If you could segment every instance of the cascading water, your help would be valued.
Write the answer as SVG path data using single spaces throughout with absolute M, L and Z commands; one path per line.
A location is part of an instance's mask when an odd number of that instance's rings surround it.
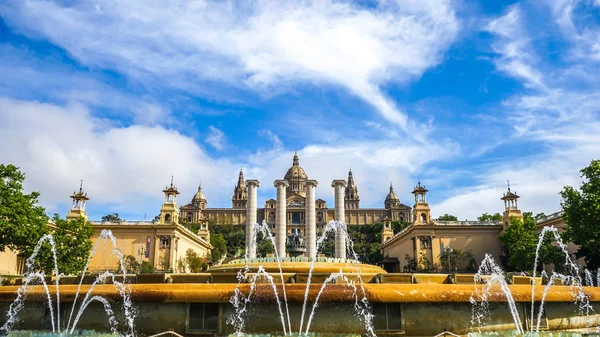
M 102 230 L 98 239 L 90 252 L 85 266 L 82 272 L 67 324 L 64 330 L 60 327 L 60 289 L 58 263 L 54 241 L 51 234 L 46 235 L 39 240 L 32 254 L 26 261 L 26 271 L 22 286 L 18 289 L 16 298 L 10 306 L 7 315 L 7 320 L 0 330 L 6 333 L 10 332 L 17 320 L 18 314 L 24 307 L 24 299 L 31 282 L 36 279 L 42 282 L 47 298 L 51 324 L 53 332 L 60 332 L 64 334 L 72 334 L 80 317 L 91 302 L 96 301 L 101 303 L 108 317 L 109 324 L 113 333 L 117 331 L 117 321 L 111 306 L 107 300 L 99 296 L 92 296 L 92 292 L 96 283 L 103 283 L 106 278 L 111 278 L 118 290 L 123 300 L 123 308 L 127 322 L 128 330 L 125 336 L 135 336 L 134 317 L 129 291 L 125 283 L 127 272 L 122 253 L 117 247 L 116 239 L 110 230 Z M 89 289 L 80 305 L 74 320 L 73 316 L 85 274 L 89 264 L 100 242 L 106 242 L 108 239 L 113 248 L 112 253 L 117 255 L 120 263 L 123 281 L 119 282 L 115 275 L 107 271 L 96 278 Z M 50 246 L 54 262 L 56 315 L 54 315 L 54 308 L 53 299 L 45 280 L 45 274 L 35 270 L 35 260 L 42 246 L 46 241 Z
M 534 334 L 539 333 L 544 311 L 545 300 L 551 286 L 555 284 L 556 280 L 561 280 L 562 284 L 569 285 L 580 315 L 588 317 L 592 314 L 597 317 L 589 301 L 589 297 L 584 293 L 584 280 L 587 286 L 594 286 L 593 278 L 590 272 L 586 270 L 583 271 L 583 279 L 579 267 L 572 259 L 556 228 L 552 227 L 544 227 L 539 237 L 535 255 L 533 275 L 531 285 L 531 309 L 529 318 L 530 326 L 528 332 L 524 331 L 521 319 L 516 308 L 516 305 L 501 269 L 490 255 L 486 254 L 474 278 L 475 289 L 471 297 L 472 310 L 471 325 L 479 327 L 484 326 L 489 317 L 489 297 L 494 283 L 499 284 L 505 296 L 516 327 L 516 332 L 520 334 Z M 543 270 L 541 276 L 548 279 L 543 291 L 536 315 L 535 289 L 536 285 L 535 279 L 538 267 L 540 249 L 546 234 L 551 233 L 556 243 L 565 256 L 565 266 L 567 274 L 553 272 L 549 275 Z M 482 292 L 479 292 L 478 285 L 483 279 L 483 275 L 488 275 L 489 279 L 486 285 L 481 286 Z M 588 319 L 588 326 L 592 325 L 593 320 Z
M 346 237 L 346 248 L 354 258 L 352 262 L 356 263 L 358 281 L 362 294 L 361 298 L 359 299 L 356 283 L 347 279 L 341 272 L 330 275 L 323 284 L 311 311 L 304 334 L 308 334 L 311 321 L 317 307 L 318 299 L 328 283 L 340 277 L 344 280 L 344 284 L 353 288 L 353 296 L 355 300 L 354 307 L 359 318 L 364 322 L 366 330 L 369 336 L 376 336 L 372 323 L 373 316 L 370 311 L 359 267 L 358 256 L 354 250 L 352 241 L 347 232 L 345 223 L 340 221 L 329 221 L 321 235 L 317 240 L 315 253 L 318 251 L 330 232 L 341 233 Z M 247 307 L 250 302 L 252 294 L 256 287 L 256 275 L 251 284 L 247 295 L 242 294 L 238 287 L 241 283 L 248 280 L 246 276 L 250 270 L 249 266 L 248 251 L 245 255 L 245 269 L 238 272 L 238 284 L 230 301 L 234 307 L 234 312 L 226 322 L 233 325 L 237 335 L 243 335 L 244 321 L 244 315 L 247 311 Z M 283 276 L 282 260 L 275 249 L 275 261 L 277 262 L 284 300 L 280 303 L 275 284 L 271 275 L 260 264 L 257 273 L 265 277 L 272 285 L 279 308 L 282 320 L 282 327 L 284 335 L 292 335 L 291 324 L 284 277 Z M 308 295 L 316 260 L 316 256 L 311 259 L 303 302 L 298 335 L 303 335 L 302 331 L 308 303 Z M 252 245 L 255 250 L 257 233 L 261 233 L 268 238 L 271 243 L 275 248 L 275 240 L 267 223 L 264 221 L 260 224 L 255 224 Z M 283 319 L 282 305 L 285 305 L 285 314 L 287 318 L 287 328 Z

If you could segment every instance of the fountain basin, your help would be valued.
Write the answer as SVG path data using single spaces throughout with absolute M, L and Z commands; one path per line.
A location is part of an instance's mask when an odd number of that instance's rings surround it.
M 471 296 L 476 286 L 480 292 L 485 285 L 447 284 L 381 284 L 372 283 L 363 285 L 369 302 L 390 303 L 429 303 L 433 302 L 468 303 Z M 238 285 L 234 283 L 178 284 L 162 283 L 158 284 L 130 284 L 132 300 L 136 302 L 199 302 L 228 303 Z M 329 284 L 326 291 L 321 295 L 320 300 L 324 302 L 353 301 L 353 290 L 343 284 Z M 545 302 L 562 302 L 571 303 L 574 299 L 571 286 L 552 286 L 546 295 Z M 531 285 L 508 285 L 515 302 L 531 303 Z M 303 302 L 306 284 L 285 284 L 288 301 Z M 99 285 L 94 286 L 93 293 L 116 301 L 120 298 L 119 291 L 112 285 Z M 265 301 L 274 301 L 272 285 L 263 283 L 256 283 L 255 295 Z M 28 301 L 45 301 L 47 296 L 43 286 L 30 286 L 27 295 Z M 12 302 L 16 297 L 18 286 L 5 286 L 0 288 L 0 302 Z M 77 290 L 77 285 L 61 285 L 60 290 L 61 301 L 72 301 Z M 506 298 L 499 286 L 493 286 L 488 302 L 505 302 Z M 589 298 L 590 302 L 600 302 L 600 287 L 584 287 L 584 292 Z M 309 300 L 314 300 L 322 285 L 313 283 L 309 290 Z M 536 287 L 534 293 L 535 301 L 541 301 L 544 287 Z M 239 287 L 241 293 L 248 293 L 251 285 L 243 282 Z M 91 285 L 81 285 L 81 293 L 86 293 Z M 54 294 L 55 286 L 48 285 L 50 292 Z M 277 289 L 281 293 L 282 284 L 276 284 Z
M 471 306 L 469 300 L 476 286 L 479 290 L 486 285 L 448 284 L 389 284 L 365 283 L 363 288 L 375 315 L 374 324 L 378 335 L 401 334 L 408 336 L 433 336 L 446 329 L 458 334 L 465 334 L 471 331 Z M 226 323 L 226 319 L 234 312 L 229 300 L 238 285 L 234 283 L 213 284 L 209 283 L 161 283 L 157 284 L 130 284 L 131 296 L 138 310 L 136 330 L 141 334 L 151 335 L 170 329 L 180 334 L 190 336 L 199 333 L 208 333 L 223 336 L 234 332 L 232 326 Z M 353 292 L 350 287 L 338 283 L 328 285 L 326 291 L 322 293 L 310 331 L 318 333 L 364 334 L 364 325 L 355 316 Z M 545 299 L 546 316 L 543 326 L 549 331 L 565 331 L 575 329 L 583 329 L 600 324 L 599 317 L 579 315 L 573 303 L 572 289 L 568 286 L 552 286 Z M 281 323 L 271 284 L 257 283 L 246 318 L 245 333 L 281 334 Z M 45 307 L 46 293 L 42 286 L 30 286 L 27 295 L 27 302 L 23 314 L 29 318 L 18 323 L 16 329 L 42 330 L 47 316 Z M 482 331 L 511 331 L 517 329 L 506 303 L 506 297 L 499 287 L 494 286 L 489 297 L 491 318 L 486 326 L 478 327 Z M 306 284 L 286 283 L 286 289 L 293 331 L 298 332 Z M 92 303 L 81 317 L 77 328 L 108 331 L 104 310 L 99 303 Z M 531 298 L 531 285 L 509 285 L 520 315 L 527 317 Z M 103 284 L 95 286 L 93 294 L 103 296 L 111 302 L 117 316 L 122 317 L 118 303 L 122 298 L 114 285 Z M 15 297 L 18 287 L 14 286 L 0 287 L 0 310 L 6 310 Z M 65 311 L 71 307 L 65 303 L 72 302 L 77 289 L 77 285 L 61 285 L 61 309 Z M 313 283 L 309 288 L 308 303 L 309 312 L 322 285 Z M 600 288 L 585 287 L 584 292 L 592 302 L 600 302 Z M 534 297 L 537 302 L 541 300 L 544 287 L 535 287 Z M 242 293 L 247 294 L 252 284 L 242 283 L 238 286 Z M 82 294 L 87 291 L 91 285 L 82 285 Z M 282 284 L 275 284 L 281 297 Z M 54 294 L 54 286 L 49 286 L 50 292 Z M 531 324 L 523 318 L 523 325 Z M 209 328 L 198 330 L 200 326 Z

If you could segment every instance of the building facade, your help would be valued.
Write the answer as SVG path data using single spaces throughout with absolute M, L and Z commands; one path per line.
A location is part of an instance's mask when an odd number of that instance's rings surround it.
M 92 237 L 93 245 L 95 250 L 88 266 L 88 272 L 100 273 L 108 270 L 117 272 L 119 265 L 117 250 L 124 256 L 132 255 L 140 264 L 145 261 L 158 271 L 188 272 L 184 262 L 188 248 L 201 257 L 209 257 L 211 253 L 210 235 L 207 224 L 201 225 L 199 231 L 194 233 L 179 222 L 179 209 L 176 202 L 179 193 L 173 182 L 163 190 L 165 198 L 160 211 L 160 218 L 158 222 L 144 221 L 123 221 L 115 222 L 89 221 L 95 231 Z M 0 253 L 0 274 L 19 275 L 23 273 L 25 260 L 10 250 Z M 72 195 L 73 204 L 66 216 L 66 220 L 72 220 L 82 217 L 87 219 L 86 204 L 89 199 L 81 185 L 79 190 Z M 50 220 L 48 226 L 54 226 Z M 109 236 L 107 230 L 111 230 Z
M 449 271 L 446 262 L 441 259 L 443 253 L 454 250 L 459 250 L 471 253 L 475 259 L 475 264 L 479 265 L 487 253 L 491 255 L 498 261 L 502 253 L 502 243 L 499 238 L 500 234 L 509 227 L 510 218 L 523 219 L 523 215 L 518 206 L 519 195 L 508 186 L 507 192 L 500 198 L 504 203 L 504 210 L 502 216 L 502 221 L 439 221 L 431 219 L 430 208 L 426 199 L 427 189 L 419 183 L 412 192 L 415 197 L 413 208 L 413 220 L 411 225 L 402 231 L 394 234 L 389 223 L 385 222 L 382 234 L 382 252 L 385 257 L 385 269 L 391 272 L 403 272 L 416 266 L 423 267 L 423 261 L 427 261 L 432 267 L 445 271 Z M 537 219 L 539 233 L 545 226 L 556 226 L 559 232 L 564 231 L 565 224 L 560 212 L 550 216 Z M 569 253 L 574 253 L 578 248 L 574 245 L 568 243 Z
M 248 199 L 248 193 L 243 171 L 240 170 L 237 182 L 233 189 L 232 208 L 209 208 L 207 199 L 204 194 L 200 185 L 198 191 L 193 197 L 191 202 L 181 207 L 180 211 L 186 224 L 203 223 L 245 225 Z M 382 208 L 361 208 L 358 188 L 354 178 L 352 170 L 349 170 L 344 191 L 345 221 L 347 225 L 366 225 L 381 222 L 386 219 L 393 221 L 410 221 L 412 208 L 401 203 L 391 184 Z M 299 157 L 296 152 L 292 161 L 292 166 L 288 169 L 283 178 L 287 183 L 285 190 L 286 208 L 286 229 L 288 233 L 304 234 L 306 229 L 306 222 L 307 182 L 309 178 L 306 172 L 300 165 Z M 315 202 L 315 210 L 317 231 L 321 232 L 326 224 L 335 218 L 335 209 L 328 206 L 326 201 L 318 198 Z M 277 201 L 273 198 L 266 201 L 263 207 L 257 209 L 257 222 L 261 224 L 263 220 L 276 232 Z

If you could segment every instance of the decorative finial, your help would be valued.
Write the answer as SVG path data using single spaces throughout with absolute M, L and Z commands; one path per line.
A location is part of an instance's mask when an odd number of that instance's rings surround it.
M 174 174 L 173 176 L 172 174 L 170 187 L 172 188 L 173 186 Z
M 293 159 L 293 165 L 297 166 L 298 164 L 299 166 L 299 158 L 297 154 L 297 150 L 296 149 Z
M 78 191 L 82 192 L 83 179 L 81 179 L 80 182 L 80 190 Z
M 202 191 L 202 186 L 200 181 L 198 188 L 198 191 Z
M 507 181 L 508 191 L 510 192 L 511 191 L 510 187 L 510 183 L 508 179 Z
M 392 182 L 390 180 L 390 192 L 394 191 L 393 190 Z

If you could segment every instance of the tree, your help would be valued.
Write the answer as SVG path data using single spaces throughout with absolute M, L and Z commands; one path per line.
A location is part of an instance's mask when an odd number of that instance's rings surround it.
M 410 222 L 402 221 L 393 221 L 392 224 L 392 229 L 394 233 L 395 234 L 403 230 L 411 225 L 411 223 Z
M 139 273 L 141 265 L 134 256 L 130 255 L 127 255 L 123 257 L 123 262 L 125 269 L 128 273 Z M 121 263 L 119 260 L 119 265 L 117 270 L 120 271 L 121 269 Z
M 42 236 L 50 232 L 50 228 L 47 226 L 48 218 L 43 207 L 37 205 L 39 194 L 38 192 L 32 192 L 26 195 L 23 191 L 23 183 L 25 178 L 25 174 L 21 173 L 16 166 L 0 164 L 0 252 L 8 248 L 14 251 L 19 255 L 23 257 L 29 257 L 33 251 L 34 247 Z
M 76 274 L 81 273 L 87 262 L 92 245 L 91 237 L 95 232 L 91 225 L 85 218 L 81 217 L 74 220 L 70 220 L 62 219 L 58 214 L 54 214 L 52 221 L 54 228 L 52 235 L 55 244 L 58 269 L 60 273 L 69 274 Z M 50 244 L 46 242 L 42 245 L 34 262 L 35 268 L 43 271 L 47 274 L 51 273 L 54 269 L 54 256 Z
M 577 258 L 585 257 L 587 268 L 591 270 L 595 270 L 600 267 L 600 160 L 592 160 L 590 165 L 581 170 L 581 176 L 584 180 L 578 190 L 570 186 L 565 186 L 560 193 L 562 200 L 561 204 L 564 212 L 563 217 L 567 224 L 563 237 L 580 246 L 576 254 Z
M 235 225 L 230 224 L 228 225 L 214 225 L 209 224 L 209 229 L 211 233 L 211 236 L 215 234 L 222 234 L 226 242 L 227 252 L 227 256 L 243 256 L 245 251 L 245 226 Z
M 150 262 L 145 260 L 143 261 L 142 261 L 140 273 L 143 274 L 150 274 L 155 272 L 154 268 Z
M 515 217 L 511 217 L 509 226 L 507 230 L 499 236 L 505 248 L 506 256 L 505 256 L 507 267 L 511 267 L 513 270 L 522 271 L 529 271 L 533 270 L 535 251 L 537 245 L 537 241 L 535 233 L 536 228 L 536 224 L 533 218 L 529 217 L 524 217 L 523 221 Z
M 157 215 L 153 218 L 152 223 L 159 223 L 160 221 L 160 215 L 161 214 Z
M 458 218 L 456 216 L 447 214 L 443 214 L 445 215 L 439 217 L 437 220 L 440 221 L 458 221 Z
M 496 213 L 492 215 L 491 215 L 487 213 L 483 213 L 482 215 L 478 217 L 478 221 L 502 221 L 503 219 L 502 215 L 500 213 Z
M 471 251 L 464 251 L 457 249 L 445 249 L 440 255 L 440 263 L 443 270 L 448 270 L 448 272 L 457 271 L 475 271 L 472 269 L 476 269 L 476 261 L 474 256 Z
M 197 254 L 194 250 L 190 249 L 189 248 L 186 252 L 185 262 L 192 273 L 198 273 L 202 271 L 207 265 L 206 261 Z
M 114 214 L 110 214 L 106 215 L 101 218 L 102 222 L 119 222 L 124 221 L 124 220 L 120 218 L 118 213 L 112 213 Z
M 222 258 L 223 257 L 227 255 L 227 243 L 224 238 L 223 234 L 218 234 L 214 233 L 216 234 L 211 234 L 210 238 L 210 242 L 213 247 L 212 251 L 211 252 L 211 260 L 215 263 L 219 262 Z

